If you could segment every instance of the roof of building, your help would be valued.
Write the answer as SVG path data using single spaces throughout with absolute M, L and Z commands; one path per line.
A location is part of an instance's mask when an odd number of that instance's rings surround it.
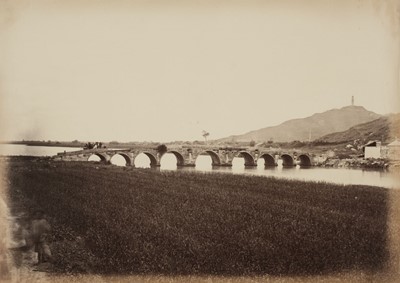
M 366 143 L 363 147 L 367 147 L 378 146 L 376 145 L 380 142 L 378 141 L 370 141 Z
M 390 146 L 400 146 L 400 142 L 397 138 L 396 140 L 389 144 L 387 145 Z

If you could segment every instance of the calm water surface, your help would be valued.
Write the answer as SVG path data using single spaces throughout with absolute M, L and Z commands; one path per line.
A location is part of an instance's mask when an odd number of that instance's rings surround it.
M 382 170 L 344 169 L 338 168 L 300 168 L 299 166 L 291 168 L 283 168 L 279 161 L 277 167 L 265 168 L 263 164 L 263 160 L 259 160 L 258 167 L 244 168 L 244 158 L 234 158 L 232 167 L 212 167 L 210 156 L 199 156 L 196 161 L 196 167 L 189 167 L 177 168 L 176 164 L 177 160 L 173 154 L 167 153 L 162 157 L 160 170 L 178 170 L 208 172 L 218 172 L 267 176 L 272 176 L 280 178 L 303 180 L 322 181 L 344 184 L 358 184 L 378 186 L 390 188 L 400 188 L 400 169 Z M 19 155 L 42 156 L 51 156 L 63 151 L 76 151 L 80 148 L 62 147 L 50 147 L 0 144 L 0 155 L 18 156 Z M 135 167 L 150 168 L 150 159 L 144 154 L 139 154 L 135 160 Z M 120 166 L 125 166 L 125 160 L 121 155 L 116 155 L 111 159 L 111 163 Z M 88 161 L 99 161 L 99 157 L 92 155 Z
M 76 151 L 81 149 L 82 148 L 70 147 L 57 147 L 35 146 L 31 146 L 15 144 L 0 144 L 0 156 L 51 156 L 55 155 L 60 152 L 69 151 Z
M 277 167 L 264 167 L 264 160 L 259 160 L 257 167 L 244 168 L 244 158 L 234 158 L 232 167 L 213 167 L 211 157 L 207 156 L 199 156 L 196 160 L 196 167 L 176 167 L 177 160 L 173 154 L 167 153 L 162 157 L 160 170 L 178 170 L 189 171 L 212 172 L 219 172 L 239 174 L 245 174 L 265 176 L 272 176 L 280 178 L 303 180 L 320 181 L 331 182 L 341 184 L 357 184 L 379 186 L 389 188 L 400 188 L 400 170 L 369 170 L 355 169 L 333 168 L 320 168 L 316 167 L 306 168 L 295 167 L 291 168 L 284 168 L 279 161 Z M 145 154 L 141 154 L 136 157 L 135 162 L 135 167 L 150 168 L 150 160 Z M 125 166 L 125 160 L 122 156 L 116 155 L 111 159 L 112 163 L 119 166 Z M 97 156 L 93 156 L 89 159 L 95 161 L 101 161 Z

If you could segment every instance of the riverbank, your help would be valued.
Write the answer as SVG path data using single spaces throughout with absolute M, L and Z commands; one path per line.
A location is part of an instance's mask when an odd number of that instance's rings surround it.
M 384 169 L 396 167 L 400 167 L 400 161 L 393 161 L 386 159 L 377 159 L 369 158 L 371 159 L 357 158 L 346 158 L 342 159 L 336 158 L 329 158 L 316 166 L 322 167 L 339 168 L 350 168 L 373 169 Z
M 59 162 L 37 158 L 28 160 L 9 158 L 9 197 L 14 213 L 18 203 L 23 205 L 26 215 L 39 207 L 45 210 L 53 229 L 49 240 L 56 261 L 51 272 L 58 274 L 74 273 L 95 274 L 125 274 L 175 276 L 193 275 L 202 276 L 315 276 L 338 274 L 355 270 L 375 275 L 385 272 L 390 260 L 387 228 L 390 191 L 382 188 L 362 186 L 345 186 L 322 183 L 281 180 L 264 177 L 182 172 L 162 172 L 151 170 L 101 165 L 95 163 Z

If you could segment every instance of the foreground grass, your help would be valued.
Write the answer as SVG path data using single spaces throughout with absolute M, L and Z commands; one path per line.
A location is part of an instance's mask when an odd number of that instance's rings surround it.
M 71 251 L 63 249 L 61 242 L 74 251 L 80 244 L 91 251 L 90 255 L 81 254 L 80 261 L 91 261 L 91 270 L 98 273 L 122 273 L 179 275 L 188 274 L 233 275 L 311 275 L 353 270 L 375 271 L 383 268 L 388 258 L 386 229 L 388 201 L 388 191 L 382 188 L 359 186 L 345 186 L 321 183 L 293 181 L 264 177 L 223 174 L 206 174 L 182 172 L 159 172 L 154 170 L 121 168 L 83 163 L 69 163 L 45 161 L 21 161 L 15 160 L 10 162 L 10 199 L 23 195 L 44 209 L 51 219 L 54 228 L 52 248 L 56 253 L 62 251 L 58 264 L 67 264 L 66 259 Z M 70 245 L 71 235 L 78 236 L 79 240 Z

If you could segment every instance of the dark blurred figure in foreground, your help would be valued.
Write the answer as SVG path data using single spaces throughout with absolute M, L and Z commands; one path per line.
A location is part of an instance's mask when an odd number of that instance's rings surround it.
M 48 244 L 47 243 L 46 238 L 51 229 L 50 225 L 44 217 L 44 213 L 41 209 L 34 212 L 34 213 L 31 221 L 29 225 L 29 229 L 27 234 L 25 238 L 26 244 L 26 249 L 32 249 L 34 246 L 34 250 L 38 255 L 38 264 L 42 263 L 47 261 L 52 262 L 53 258 Z

